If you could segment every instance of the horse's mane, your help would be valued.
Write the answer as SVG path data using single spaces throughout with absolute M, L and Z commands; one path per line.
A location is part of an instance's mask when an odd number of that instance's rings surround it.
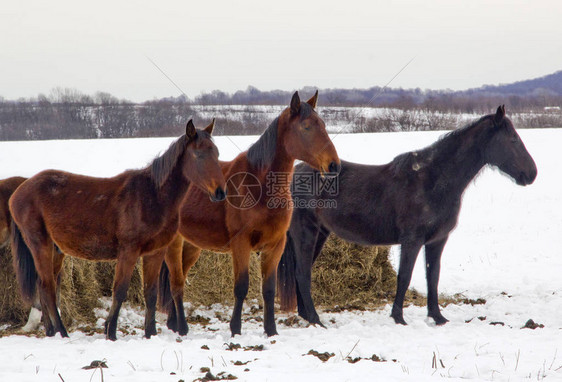
M 150 166 L 150 175 L 154 183 L 158 188 L 163 185 L 177 164 L 178 161 L 183 154 L 188 143 L 188 139 L 186 135 L 183 135 L 172 143 L 168 149 L 161 155 L 153 160 Z M 197 134 L 205 133 L 198 130 Z
M 257 169 L 261 169 L 269 167 L 272 163 L 276 150 L 278 135 L 278 125 L 279 117 L 277 117 L 269 126 L 260 137 L 249 149 L 247 155 L 248 160 L 251 166 Z
M 422 163 L 439 158 L 451 158 L 452 155 L 457 152 L 462 144 L 466 143 L 464 138 L 467 133 L 471 131 L 485 121 L 493 118 L 493 115 L 487 115 L 460 128 L 451 131 L 440 137 L 437 141 L 426 147 L 420 150 L 404 153 L 395 157 L 391 163 L 394 174 L 404 169 L 411 169 L 414 162 Z
M 269 126 L 260 137 L 249 149 L 247 153 L 247 157 L 251 166 L 257 169 L 261 169 L 268 168 L 272 164 L 276 150 L 278 135 L 278 131 L 279 117 L 277 117 Z M 299 112 L 299 117 L 301 120 L 310 116 L 314 110 L 307 102 L 301 102 Z

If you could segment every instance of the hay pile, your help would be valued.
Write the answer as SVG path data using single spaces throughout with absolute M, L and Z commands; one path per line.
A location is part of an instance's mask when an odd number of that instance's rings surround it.
M 19 293 L 15 275 L 13 269 L 11 252 L 9 247 L 1 247 L 0 252 L 0 324 L 25 324 L 29 310 L 24 306 Z
M 333 307 L 337 305 L 341 307 L 364 307 L 377 305 L 394 294 L 396 282 L 396 274 L 388 260 L 388 247 L 364 247 L 346 242 L 332 235 L 327 242 L 313 269 L 312 292 L 316 304 L 325 308 Z M 70 329 L 79 324 L 92 324 L 95 320 L 94 309 L 99 306 L 99 298 L 103 296 L 111 296 L 114 268 L 114 262 L 91 262 L 71 257 L 66 257 L 63 270 L 60 306 L 64 323 Z M 234 304 L 231 255 L 203 251 L 199 260 L 190 271 L 185 288 L 185 300 L 196 306 L 218 303 Z M 11 254 L 9 248 L 0 249 L 0 287 L 3 292 L 0 297 L 0 324 L 22 325 L 26 322 L 29 309 L 21 301 L 12 266 Z M 250 264 L 250 284 L 248 299 L 257 299 L 261 303 L 261 281 L 259 256 L 252 253 Z M 144 309 L 141 268 L 138 264 L 131 280 L 127 301 Z
M 395 292 L 396 284 L 396 274 L 388 259 L 389 247 L 365 247 L 350 243 L 331 235 L 324 246 L 323 251 L 316 261 L 312 273 L 312 293 L 315 303 L 324 307 L 343 306 L 358 306 L 363 307 L 381 304 L 383 299 L 391 298 Z M 191 302 L 194 306 L 211 304 L 220 302 L 232 304 L 234 300 L 233 289 L 232 263 L 230 254 L 218 254 L 204 250 L 198 261 L 188 274 L 188 282 L 185 288 L 185 300 Z M 261 280 L 259 260 L 257 254 L 252 254 L 250 265 L 250 285 L 248 299 L 258 299 L 261 306 Z
M 207 306 L 216 303 L 234 304 L 234 280 L 232 266 L 232 258 L 231 254 L 225 253 L 216 253 L 204 250 L 196 264 L 192 267 L 188 274 L 188 279 L 184 291 L 184 300 L 196 306 L 203 305 Z M 258 299 L 261 306 L 261 283 L 260 260 L 256 254 L 252 253 L 250 258 L 249 277 L 249 288 L 247 299 Z
M 385 304 L 387 299 L 391 299 L 395 292 L 396 286 L 396 273 L 388 259 L 389 247 L 362 246 L 344 241 L 332 234 L 328 239 L 312 270 L 312 295 L 316 305 L 325 307 L 344 306 L 364 307 Z
M 64 261 L 59 308 L 61 309 L 61 316 L 64 323 L 69 329 L 76 325 L 95 322 L 94 309 L 100 306 L 99 298 L 103 296 L 111 296 L 111 292 L 114 269 L 114 262 L 92 262 L 67 256 Z M 0 248 L 0 288 L 3 292 L 0 298 L 0 324 L 21 325 L 25 324 L 30 307 L 24 304 L 20 296 L 16 279 L 12 264 L 12 256 L 9 247 Z M 132 277 L 127 300 L 134 304 L 143 304 L 144 300 L 142 286 L 141 269 L 138 264 Z

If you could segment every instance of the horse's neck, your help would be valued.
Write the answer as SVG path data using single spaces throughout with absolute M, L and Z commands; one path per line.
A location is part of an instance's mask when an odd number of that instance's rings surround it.
M 262 185 L 265 185 L 267 190 L 266 197 L 280 197 L 291 198 L 290 188 L 290 184 L 292 177 L 295 159 L 289 156 L 284 149 L 278 148 L 274 156 L 271 164 L 262 174 Z
M 183 175 L 182 168 L 182 164 L 178 163 L 177 165 L 163 184 L 158 191 L 159 201 L 162 208 L 167 210 L 162 213 L 177 211 L 190 184 L 190 181 Z
M 295 159 L 290 157 L 285 151 L 281 149 L 282 150 L 277 150 L 272 162 L 271 166 L 269 168 L 269 172 L 284 173 L 288 173 L 292 174 L 294 165 Z
M 447 193 L 453 197 L 460 197 L 468 185 L 475 177 L 485 164 L 484 160 L 481 153 L 481 149 L 478 137 L 474 137 L 472 145 L 463 145 L 460 142 L 457 150 L 452 154 L 437 150 L 434 154 L 434 163 L 431 167 L 434 171 L 433 178 L 436 184 L 442 185 L 446 185 L 448 190 Z M 457 137 L 459 140 L 463 137 Z

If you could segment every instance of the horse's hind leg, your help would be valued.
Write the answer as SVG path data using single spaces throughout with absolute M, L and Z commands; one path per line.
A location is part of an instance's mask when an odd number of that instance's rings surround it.
M 60 305 L 60 295 L 62 280 L 62 268 L 64 264 L 65 254 L 55 245 L 53 249 L 53 263 L 54 275 L 57 285 L 56 293 L 57 297 L 57 306 Z
M 113 341 L 116 340 L 116 333 L 118 317 L 121 306 L 126 297 L 130 281 L 136 262 L 138 258 L 138 254 L 128 253 L 122 253 L 118 258 L 117 264 L 115 269 L 115 273 L 113 291 L 113 300 L 107 320 L 105 324 L 105 328 L 106 338 Z
M 320 231 L 318 233 L 316 240 L 313 259 L 313 262 L 315 262 L 318 256 L 321 252 L 330 234 L 330 232 L 326 229 L 324 227 L 320 227 Z
M 29 332 L 37 330 L 41 322 L 42 318 L 41 304 L 40 299 L 38 294 L 36 294 L 31 307 L 26 324 L 21 328 L 21 332 Z M 45 328 L 48 326 L 45 322 Z M 45 317 L 47 316 L 45 313 Z
M 428 292 L 427 298 L 428 316 L 433 318 L 437 325 L 442 325 L 449 321 L 441 314 L 438 302 L 438 286 L 440 270 L 440 262 L 443 249 L 448 238 L 445 239 L 438 242 L 425 245 L 426 269 L 426 276 Z
M 410 283 L 412 274 L 416 259 L 423 243 L 415 240 L 410 240 L 402 243 L 401 248 L 400 262 L 399 267 L 397 285 L 397 290 L 391 314 L 391 316 L 397 324 L 407 325 L 403 317 L 403 306 L 405 295 Z
M 42 244 L 38 241 L 32 240 L 29 247 L 33 255 L 35 264 L 39 278 L 39 294 L 45 327 L 47 336 L 54 336 L 58 331 L 63 338 L 69 336 L 62 322 L 57 304 L 57 293 L 58 287 L 56 279 L 58 275 L 62 261 L 58 262 L 54 257 L 54 245 L 50 238 L 45 237 Z

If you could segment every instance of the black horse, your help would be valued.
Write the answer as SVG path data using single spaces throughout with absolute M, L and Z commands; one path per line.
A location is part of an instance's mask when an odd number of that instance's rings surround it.
M 342 161 L 337 194 L 329 195 L 325 187 L 315 195 L 298 195 L 298 206 L 312 206 L 311 199 L 323 200 L 332 199 L 338 204 L 335 208 L 295 208 L 287 236 L 288 240 L 278 270 L 278 288 L 282 310 L 293 310 L 298 303 L 298 314 L 310 322 L 322 325 L 315 309 L 311 295 L 311 268 L 331 231 L 345 240 L 364 245 L 402 245 L 396 294 L 391 315 L 397 324 L 406 324 L 403 317 L 403 302 L 420 248 L 425 245 L 428 314 L 439 326 L 449 321 L 441 314 L 438 303 L 438 286 L 441 254 L 449 235 L 457 223 L 463 191 L 485 165 L 496 166 L 520 185 L 532 184 L 537 174 L 537 168 L 509 119 L 505 115 L 505 106 L 500 106 L 495 114 L 488 115 L 465 127 L 449 133 L 427 148 L 402 154 L 386 165 L 365 165 Z M 308 166 L 300 163 L 296 168 L 293 178 L 293 199 L 297 198 L 295 192 L 298 178 L 315 171 Z

